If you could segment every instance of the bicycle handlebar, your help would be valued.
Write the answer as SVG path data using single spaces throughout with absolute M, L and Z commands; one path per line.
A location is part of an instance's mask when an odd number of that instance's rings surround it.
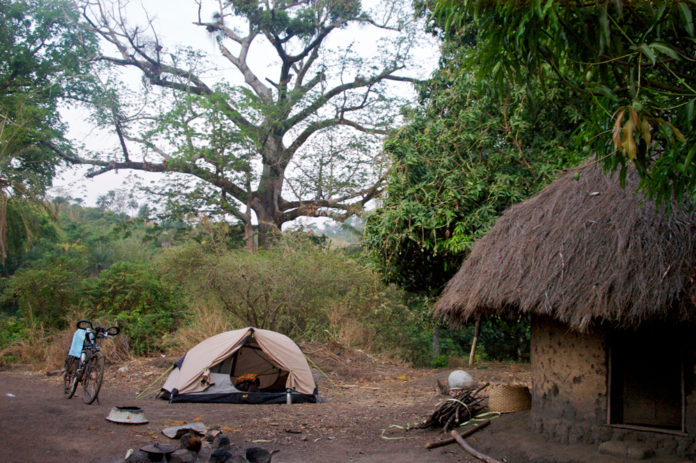
M 106 334 L 110 336 L 115 336 L 119 334 L 120 332 L 120 328 L 116 326 L 113 326 L 106 329 Z
M 91 321 L 90 320 L 86 320 L 82 319 L 84 320 L 79 320 L 77 323 L 77 328 L 80 329 L 92 328 L 93 326 Z M 84 324 L 88 325 L 87 327 L 83 327 L 82 325 Z
M 106 329 L 102 327 L 98 327 L 94 328 L 92 322 L 84 319 L 77 322 L 77 329 L 87 329 L 91 330 L 96 333 L 100 337 L 112 337 L 118 335 L 120 332 L 120 328 L 117 326 L 112 326 Z

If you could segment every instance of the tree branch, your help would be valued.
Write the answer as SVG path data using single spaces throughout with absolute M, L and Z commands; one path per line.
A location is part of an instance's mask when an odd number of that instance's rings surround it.
M 312 83 L 323 75 L 322 71 L 319 73 L 306 85 L 308 86 L 303 86 L 304 79 L 307 73 L 314 63 L 318 57 L 319 47 L 313 49 L 311 54 L 308 57 L 306 62 L 300 63 L 299 68 L 297 71 L 297 77 L 295 83 L 295 90 L 297 91 L 302 89 L 307 90 L 311 89 L 317 83 L 313 84 Z
M 427 80 L 418 79 L 405 76 L 397 76 L 389 75 L 384 77 L 384 80 L 398 81 L 402 82 L 406 82 L 414 84 L 422 84 L 427 83 Z
M 219 45 L 219 49 L 223 56 L 229 60 L 242 74 L 246 82 L 254 91 L 258 96 L 268 101 L 272 100 L 272 94 L 270 89 L 263 84 L 247 65 L 246 60 L 252 37 L 250 41 L 249 37 L 243 41 L 239 57 L 234 56 L 229 49 L 225 47 L 221 42 Z
M 314 122 L 304 129 L 300 134 L 291 144 L 286 150 L 286 157 L 291 156 L 315 133 L 323 129 L 342 125 L 351 127 L 361 132 L 370 134 L 385 135 L 389 132 L 384 129 L 370 128 L 362 125 L 356 122 L 342 117 L 338 117 Z
M 382 72 L 368 79 L 357 77 L 354 81 L 336 86 L 319 97 L 316 100 L 294 116 L 288 119 L 284 125 L 287 131 L 311 115 L 315 113 L 331 99 L 350 90 L 360 88 L 369 87 L 391 75 L 392 73 L 404 68 L 400 66 L 393 69 L 386 69 Z
M 383 190 L 385 176 L 382 176 L 371 186 L 362 190 L 333 199 L 321 199 L 304 201 L 304 200 L 289 202 L 282 200 L 279 205 L 283 213 L 283 217 L 284 221 L 290 221 L 302 216 L 318 217 L 322 216 L 329 217 L 333 217 L 331 212 L 320 210 L 323 208 L 336 209 L 346 211 L 344 218 L 360 211 L 366 203 L 380 194 Z M 360 198 L 359 202 L 348 204 L 343 203 L 356 198 Z
M 240 44 L 243 44 L 244 39 L 236 34 L 233 30 L 225 26 L 223 23 L 219 22 L 212 23 L 208 22 L 202 22 L 198 21 L 192 23 L 195 25 L 205 27 L 207 31 L 211 33 L 215 31 L 222 32 L 224 36 Z
M 113 19 L 120 32 L 115 29 L 99 1 L 92 4 L 98 8 L 99 23 L 92 19 L 87 9 L 90 4 L 86 4 L 83 9 L 83 16 L 94 32 L 116 47 L 121 58 L 104 55 L 99 56 L 93 59 L 109 62 L 124 67 L 132 66 L 140 69 L 153 85 L 199 95 L 213 95 L 213 90 L 195 74 L 190 70 L 181 69 L 175 66 L 162 63 L 160 57 L 161 46 L 156 40 L 153 46 L 157 57 L 150 56 L 145 50 L 146 41 L 139 42 L 140 31 L 136 28 L 132 33 L 128 32 L 122 15 Z M 252 130 L 256 127 L 227 103 L 225 103 L 228 110 L 228 115 L 233 122 L 241 128 Z M 148 26 L 154 33 L 154 29 L 150 21 Z M 175 79 L 168 79 L 163 75 L 170 75 Z M 143 57 L 139 60 L 136 55 Z M 269 94 L 271 90 L 265 89 Z
M 60 157 L 70 164 L 74 164 L 87 165 L 102 168 L 87 174 L 87 178 L 93 178 L 110 171 L 126 169 L 143 171 L 164 173 L 171 172 L 192 175 L 217 187 L 228 193 L 241 202 L 245 202 L 249 195 L 249 193 L 224 177 L 192 164 L 173 163 L 166 159 L 159 163 L 152 163 L 144 161 L 108 161 L 96 159 L 88 159 L 68 154 L 49 141 L 42 142 Z
M 129 152 L 125 140 L 124 132 L 123 132 L 120 120 L 114 112 L 115 121 L 114 121 L 116 133 L 117 133 L 123 154 L 126 161 L 129 161 Z

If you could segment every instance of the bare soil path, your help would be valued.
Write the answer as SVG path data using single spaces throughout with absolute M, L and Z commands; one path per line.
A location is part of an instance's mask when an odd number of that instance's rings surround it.
M 315 376 L 324 402 L 320 404 L 280 405 L 174 404 L 151 397 L 135 401 L 135 395 L 166 369 L 171 359 L 137 359 L 124 364 L 107 366 L 99 403 L 85 405 L 78 395 L 69 401 L 63 397 L 61 378 L 20 370 L 0 371 L 0 460 L 7 463 L 122 462 L 127 449 L 137 449 L 146 444 L 172 442 L 160 433 L 163 428 L 198 420 L 209 426 L 219 425 L 230 438 L 233 447 L 240 451 L 254 446 L 280 450 L 273 458 L 273 463 L 353 462 L 365 463 L 434 462 L 476 462 L 456 444 L 431 450 L 424 449 L 425 443 L 447 437 L 433 430 L 413 430 L 406 432 L 390 425 L 404 426 L 419 422 L 432 413 L 443 398 L 436 390 L 435 380 L 445 378 L 450 370 L 422 370 L 378 362 L 363 354 L 318 346 L 305 346 L 330 381 L 317 371 Z M 546 443 L 529 429 L 527 412 L 499 417 L 485 430 L 467 439 L 473 447 L 505 462 L 603 462 L 618 463 L 622 460 L 600 455 L 590 446 L 563 446 Z M 529 377 L 528 365 L 487 364 L 471 372 L 479 382 L 528 383 Z M 143 409 L 150 423 L 143 425 L 124 425 L 107 422 L 105 418 L 113 406 L 137 406 Z

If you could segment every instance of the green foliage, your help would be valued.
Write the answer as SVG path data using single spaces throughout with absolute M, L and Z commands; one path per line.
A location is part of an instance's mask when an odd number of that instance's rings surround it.
M 26 325 L 21 318 L 13 315 L 8 315 L 0 312 L 0 347 L 25 339 L 28 334 L 25 329 Z M 11 359 L 4 359 L 7 361 L 11 361 Z
M 475 63 L 468 59 L 478 51 L 476 36 L 479 24 L 473 21 L 455 32 L 443 33 L 443 56 L 440 67 L 431 80 L 420 89 L 420 107 L 404 111 L 409 124 L 390 135 L 384 148 L 393 162 L 388 181 L 387 195 L 381 207 L 368 216 L 363 243 L 386 280 L 423 295 L 435 296 L 458 268 L 476 239 L 485 233 L 506 208 L 529 197 L 553 180 L 557 172 L 580 163 L 586 155 L 572 144 L 581 115 L 578 110 L 583 100 L 562 85 L 506 82 L 505 92 L 494 92 L 491 77 L 479 73 Z M 478 350 L 478 359 L 523 360 L 528 354 L 528 324 L 523 321 L 491 319 L 483 321 Z M 443 365 L 448 357 L 468 357 L 473 334 L 473 326 L 462 329 L 440 329 L 440 357 L 430 358 L 431 337 L 436 323 L 424 315 L 417 331 L 412 331 L 411 340 L 417 364 Z M 434 22 L 430 27 L 438 34 L 441 24 Z M 429 309 L 430 303 L 424 301 L 421 310 Z
M 64 244 L 58 246 L 40 260 L 35 262 L 20 269 L 10 278 L 5 281 L 5 286 L 2 293 L 2 302 L 5 307 L 15 307 L 18 313 L 26 318 L 40 321 L 50 328 L 61 328 L 65 325 L 64 315 L 78 304 L 82 289 L 82 280 L 86 275 L 86 253 L 84 248 L 77 245 Z
M 29 253 L 37 244 L 43 240 L 58 242 L 58 230 L 54 223 L 55 215 L 53 208 L 49 205 L 22 198 L 9 198 L 6 204 L 6 240 L 5 247 L 7 256 L 3 263 L 3 275 L 9 275 L 13 273 L 24 263 Z
M 84 59 L 84 52 L 94 48 L 95 38 L 73 23 L 79 14 L 71 0 L 0 0 L 1 19 L 0 24 L 0 178 L 0 259 L 4 265 L 8 250 L 6 226 L 18 228 L 37 215 L 25 203 L 30 202 L 39 207 L 43 205 L 42 199 L 46 189 L 51 183 L 59 158 L 52 147 L 60 146 L 69 151 L 63 140 L 64 127 L 60 119 L 59 102 L 72 98 L 84 97 L 90 81 L 87 72 L 91 63 Z M 32 233 L 25 233 L 24 238 L 31 239 Z
M 338 24 L 359 16 L 360 10 L 360 0 L 322 0 L 314 2 L 301 3 L 297 2 L 275 2 L 272 9 L 268 9 L 267 3 L 251 0 L 235 0 L 230 2 L 234 7 L 235 13 L 249 18 L 250 22 L 261 30 L 278 37 L 283 41 L 287 41 L 294 37 L 308 39 L 321 32 L 327 26 L 317 21 L 317 17 L 325 16 L 329 18 L 332 24 Z
M 165 284 L 158 273 L 147 265 L 124 262 L 116 262 L 89 283 L 87 293 L 90 309 L 93 313 L 115 318 L 129 340 L 130 346 L 134 353 L 141 355 L 162 351 L 167 335 L 174 331 L 183 313 L 183 305 L 180 294 L 175 287 Z
M 512 0 L 472 1 L 435 0 L 435 18 L 453 34 L 468 30 L 472 21 L 477 26 L 473 34 L 477 45 L 463 57 L 468 68 L 500 94 L 507 94 L 510 85 L 533 86 L 537 85 L 556 86 L 566 89 L 581 99 L 578 138 L 574 145 L 595 153 L 609 171 L 619 169 L 624 176 L 627 164 L 635 164 L 641 176 L 640 188 L 660 202 L 668 202 L 673 197 L 696 201 L 696 120 L 694 109 L 696 102 L 696 76 L 693 64 L 696 48 L 693 20 L 694 3 L 687 1 L 640 2 L 605 1 L 571 2 L 556 0 L 520 3 Z
M 407 337 L 405 331 L 394 327 L 409 327 L 417 317 L 417 313 L 403 305 L 403 293 L 396 288 L 383 285 L 377 275 L 343 253 L 314 243 L 310 239 L 298 234 L 283 237 L 270 248 L 254 254 L 239 250 L 233 250 L 214 255 L 200 245 L 192 244 L 169 250 L 163 254 L 160 264 L 163 273 L 173 280 L 170 284 L 181 286 L 189 298 L 189 305 L 215 306 L 225 309 L 235 326 L 252 326 L 280 331 L 299 341 L 318 341 L 337 340 L 358 347 L 407 353 L 402 347 Z
M 439 325 L 439 355 L 434 357 L 432 351 L 434 330 L 438 325 L 438 321 L 432 319 L 427 311 L 432 301 L 427 298 L 410 296 L 410 314 L 409 325 L 394 326 L 393 330 L 399 334 L 401 351 L 408 354 L 408 360 L 415 366 L 439 368 L 451 366 L 450 359 L 458 359 L 457 363 L 461 364 L 468 361 L 474 336 L 474 325 L 472 324 L 457 329 Z M 509 361 L 518 362 L 529 361 L 530 349 L 530 325 L 527 317 L 510 318 L 490 317 L 482 320 L 474 362 L 491 361 Z M 413 316 L 420 313 L 419 317 Z
M 127 262 L 117 262 L 102 272 L 92 281 L 88 292 L 94 309 L 100 313 L 104 312 L 115 315 L 135 309 L 144 310 L 155 306 L 157 310 L 174 310 L 171 290 L 163 286 L 157 275 L 147 265 Z
M 4 14 L 0 30 L 0 170 L 6 185 L 12 185 L 16 195 L 24 189 L 39 194 L 50 184 L 57 158 L 53 152 L 41 143 L 59 138 L 62 133 L 57 105 L 61 99 L 76 96 L 85 90 L 85 77 L 89 64 L 84 58 L 84 46 L 91 47 L 95 40 L 73 23 L 78 14 L 72 2 L 59 0 L 1 0 L 0 6 Z
M 156 228 L 141 221 L 112 211 L 95 208 L 86 208 L 65 203 L 59 206 L 58 224 L 64 241 L 78 244 L 84 246 L 88 251 L 88 270 L 91 275 L 96 275 L 101 270 L 120 260 L 125 260 L 133 262 L 149 262 L 156 251 L 155 243 L 144 245 L 143 240 L 150 228 Z
M 224 251 L 216 254 L 208 252 L 204 246 L 191 244 L 178 249 L 173 249 L 163 255 L 163 268 L 165 273 L 174 279 L 174 283 L 184 285 L 189 295 L 201 294 L 228 310 L 240 323 L 251 326 L 279 330 L 290 333 L 304 333 L 315 324 L 326 295 L 335 293 L 331 290 L 349 291 L 336 281 L 332 271 L 335 265 L 340 265 L 332 254 L 312 245 L 309 241 L 299 240 L 296 244 L 282 241 L 272 248 L 254 254 L 244 251 Z M 359 268 L 349 268 L 355 278 L 359 277 Z M 349 278 L 344 269 L 337 275 Z M 326 326 L 326 319 L 317 323 Z
M 60 200 L 57 204 L 59 212 L 57 221 L 53 223 L 42 217 L 44 229 L 41 235 L 27 251 L 11 257 L 8 262 L 16 263 L 19 268 L 7 278 L 2 280 L 2 308 L 5 313 L 15 313 L 23 323 L 36 322 L 50 329 L 64 328 L 68 317 L 77 308 L 90 317 L 104 317 L 117 320 L 124 329 L 124 335 L 129 337 L 133 351 L 142 354 L 163 349 L 163 337 L 175 327 L 182 309 L 177 292 L 163 284 L 155 270 L 147 265 L 156 249 L 145 245 L 142 240 L 146 235 L 147 225 L 109 211 L 82 207 Z M 10 238 L 15 235 L 10 227 Z
M 174 331 L 181 325 L 182 319 L 179 315 L 182 312 L 179 310 L 171 312 L 163 310 L 147 313 L 140 309 L 134 309 L 129 311 L 120 313 L 116 318 L 116 322 L 128 339 L 131 352 L 136 355 L 151 355 L 157 353 L 165 352 L 170 345 L 169 338 Z
M 447 355 L 443 354 L 442 354 L 432 358 L 432 360 L 431 364 L 432 368 L 443 368 L 448 366 L 448 363 L 449 359 Z
M 557 88 L 535 86 L 510 88 L 509 93 L 501 100 L 491 93 L 466 68 L 462 58 L 470 45 L 451 40 L 444 45 L 441 67 L 430 82 L 421 89 L 421 106 L 406 113 L 409 123 L 390 137 L 385 144 L 385 150 L 391 155 L 393 163 L 388 180 L 388 191 L 382 207 L 368 217 L 363 243 L 371 252 L 386 278 L 410 290 L 431 293 L 437 292 L 460 265 L 462 256 L 467 254 L 474 240 L 484 234 L 505 208 L 527 198 L 551 181 L 557 171 L 580 162 L 581 155 L 569 146 L 577 115 L 572 96 Z
M 481 322 L 481 327 L 479 344 L 477 350 L 480 348 L 481 354 L 484 359 L 503 361 L 529 361 L 530 357 L 530 326 L 529 317 L 522 316 L 515 318 L 509 318 L 493 316 Z M 473 332 L 473 326 L 469 329 Z
M 33 330 L 44 329 L 47 335 L 71 329 L 76 315 L 119 325 L 134 354 L 147 355 L 165 351 L 180 342 L 179 347 L 202 341 L 201 334 L 214 325 L 217 330 L 250 325 L 278 330 L 299 341 L 337 341 L 349 346 L 386 354 L 422 366 L 431 366 L 432 332 L 436 325 L 427 312 L 431 299 L 406 293 L 395 286 L 382 283 L 380 275 L 368 268 L 364 255 L 331 248 L 328 239 L 296 232 L 279 237 L 269 249 L 253 254 L 237 249 L 238 233 L 224 224 L 205 221 L 192 228 L 165 225 L 155 230 L 145 223 L 106 211 L 82 207 L 59 200 L 58 217 L 21 257 L 19 269 L 1 281 L 0 349 L 13 345 L 19 346 Z M 472 330 L 457 331 L 441 329 L 441 353 L 447 357 L 467 355 Z M 34 358 L 30 348 L 24 354 L 14 350 L 4 352 L 4 361 Z M 482 337 L 481 357 L 489 356 L 484 327 Z M 506 344 L 506 337 L 492 341 L 497 348 Z M 170 236 L 173 228 L 183 233 Z

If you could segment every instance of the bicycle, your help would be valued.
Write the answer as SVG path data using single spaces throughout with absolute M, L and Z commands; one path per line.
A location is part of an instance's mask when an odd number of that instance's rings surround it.
M 90 320 L 80 320 L 77 324 L 78 330 L 85 330 L 85 337 L 79 358 L 68 354 L 65 361 L 63 379 L 64 393 L 67 399 L 73 398 L 78 385 L 81 381 L 83 385 L 83 403 L 90 404 L 96 400 L 102 384 L 104 371 L 104 357 L 100 350 L 99 343 L 101 339 L 117 336 L 121 330 L 115 326 L 106 329 L 99 327 L 94 328 Z

